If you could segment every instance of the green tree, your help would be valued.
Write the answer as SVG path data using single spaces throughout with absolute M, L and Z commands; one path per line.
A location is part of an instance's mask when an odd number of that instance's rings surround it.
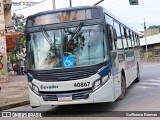
M 12 22 L 15 28 L 15 31 L 18 32 L 23 32 L 24 34 L 25 26 L 25 22 L 26 20 L 24 16 L 25 15 L 13 13 L 12 18 Z
M 25 30 L 25 26 L 26 20 L 24 16 L 25 15 L 13 13 L 12 18 L 12 22 L 15 28 L 16 33 L 17 32 L 22 32 L 23 34 Z M 19 47 L 23 48 L 27 46 L 25 45 L 26 43 L 26 38 L 24 35 L 20 40 L 20 44 L 21 46 Z
M 16 32 L 19 32 L 24 33 L 25 29 L 25 26 L 26 20 L 24 16 L 25 15 L 13 13 L 12 18 L 12 22 L 14 26 Z M 20 40 L 20 46 L 18 46 L 20 50 L 21 52 L 22 50 L 22 49 L 26 47 L 26 38 L 24 35 Z M 16 54 L 18 53 L 16 49 L 16 47 L 11 51 L 13 52 L 12 57 L 13 58 L 12 61 L 14 61 L 16 59 L 17 60 Z
M 13 67 L 13 63 L 17 62 L 16 61 L 16 56 L 15 55 L 11 55 L 10 59 L 10 63 L 11 63 Z

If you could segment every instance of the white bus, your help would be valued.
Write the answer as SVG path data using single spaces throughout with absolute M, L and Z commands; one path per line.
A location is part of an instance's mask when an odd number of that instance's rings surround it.
M 133 30 L 118 19 L 107 10 L 100 6 L 83 6 L 81 7 L 76 7 L 60 9 L 38 13 L 27 18 L 25 34 L 27 39 L 26 45 L 27 47 L 27 73 L 29 88 L 30 105 L 34 108 L 43 105 L 57 105 L 78 104 L 93 103 L 110 102 L 121 99 L 123 98 L 128 87 L 134 81 L 139 82 L 141 61 L 140 54 L 140 45 L 138 33 Z

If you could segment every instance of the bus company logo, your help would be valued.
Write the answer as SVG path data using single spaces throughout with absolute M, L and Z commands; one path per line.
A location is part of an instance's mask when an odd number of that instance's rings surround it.
M 50 86 L 42 85 L 39 87 L 42 89 L 57 89 L 59 86 L 54 85 Z

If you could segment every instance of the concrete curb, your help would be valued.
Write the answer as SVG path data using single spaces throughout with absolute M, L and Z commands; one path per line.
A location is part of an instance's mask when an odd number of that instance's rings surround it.
M 9 109 L 21 106 L 26 105 L 28 105 L 30 103 L 29 100 L 25 100 L 27 101 L 17 102 L 19 103 L 13 103 L 6 105 L 0 106 L 0 111 Z

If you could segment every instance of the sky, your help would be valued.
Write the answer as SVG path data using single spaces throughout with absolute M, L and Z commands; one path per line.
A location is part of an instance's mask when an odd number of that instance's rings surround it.
M 139 1 L 139 5 L 129 5 L 129 0 L 104 0 L 103 2 L 98 5 L 105 7 L 107 9 L 117 17 L 130 26 L 134 29 L 138 31 L 143 31 L 144 27 L 143 28 L 144 21 L 144 19 L 146 23 L 146 27 L 148 27 L 152 25 L 160 25 L 160 4 L 160 0 L 137 0 Z M 17 9 L 24 8 L 24 6 L 20 6 L 16 7 L 17 6 L 12 6 L 12 11 L 17 13 L 18 14 L 22 14 L 26 17 L 33 14 L 44 11 L 51 10 L 53 9 L 52 4 L 52 0 L 46 0 L 46 1 L 28 8 L 21 10 L 19 10 Z M 72 0 L 72 6 L 77 6 L 92 5 L 100 0 Z M 55 0 L 56 2 L 56 9 L 61 8 L 69 7 L 69 0 Z M 27 2 L 39 2 L 44 0 L 12 0 L 12 2 L 26 1 Z

